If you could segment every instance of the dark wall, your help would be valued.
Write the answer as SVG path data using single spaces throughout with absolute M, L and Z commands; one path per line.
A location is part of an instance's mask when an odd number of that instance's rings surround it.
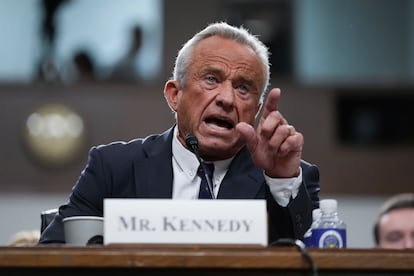
M 164 130 L 172 124 L 174 118 L 163 97 L 162 87 L 141 87 L 137 85 L 128 85 L 101 83 L 100 84 L 80 85 L 66 87 L 60 86 L 39 85 L 19 87 L 0 87 L 0 108 L 1 112 L 0 123 L 2 127 L 0 165 L 1 178 L 0 183 L 0 191 L 44 191 L 53 192 L 65 190 L 69 191 L 80 172 L 86 160 L 88 149 L 93 145 L 103 144 L 118 140 L 128 140 Z M 57 103 L 66 105 L 81 115 L 85 122 L 86 142 L 83 147 L 83 152 L 72 162 L 65 166 L 52 169 L 34 160 L 24 146 L 23 131 L 27 117 L 32 112 L 44 104 Z

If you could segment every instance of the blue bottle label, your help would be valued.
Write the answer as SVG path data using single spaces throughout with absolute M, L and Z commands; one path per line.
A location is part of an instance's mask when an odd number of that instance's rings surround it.
M 313 243 L 312 236 L 311 234 L 305 234 L 304 239 L 304 243 L 306 247 L 313 247 Z
M 322 248 L 346 248 L 346 230 L 344 229 L 328 228 L 324 228 L 322 229 L 314 229 L 312 233 L 312 237 L 314 244 L 315 247 Z

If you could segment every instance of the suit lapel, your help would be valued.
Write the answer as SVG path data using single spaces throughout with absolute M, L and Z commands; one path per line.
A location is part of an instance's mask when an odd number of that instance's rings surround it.
M 150 141 L 145 141 L 143 145 L 143 150 L 145 153 L 146 158 L 141 158 L 134 163 L 134 167 L 136 191 L 137 198 L 172 198 L 173 171 L 172 168 L 172 143 L 173 127 L 166 132 Z M 261 171 L 256 168 L 246 147 L 239 152 L 230 165 L 229 169 L 220 186 L 218 197 L 220 199 L 247 199 L 264 198 L 264 179 Z
M 219 199 L 247 199 L 264 198 L 264 181 L 262 172 L 255 167 L 248 151 L 247 148 L 243 148 L 234 159 L 231 164 L 228 171 L 221 184 L 218 196 Z
M 146 157 L 136 161 L 134 165 L 136 192 L 138 198 L 172 198 L 172 185 L 173 181 L 172 160 L 172 135 L 173 133 L 172 128 L 150 141 L 145 141 L 143 145 L 143 150 L 145 153 Z

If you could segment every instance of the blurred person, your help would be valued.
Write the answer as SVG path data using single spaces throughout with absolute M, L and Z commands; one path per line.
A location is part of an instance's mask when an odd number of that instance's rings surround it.
M 137 25 L 132 28 L 130 40 L 131 40 L 129 47 L 126 53 L 115 65 L 110 76 L 110 80 L 121 81 L 140 81 L 140 76 L 137 67 L 138 69 L 137 63 L 138 64 L 139 55 L 142 45 L 142 36 L 143 38 L 142 29 L 140 26 Z
M 414 193 L 401 193 L 403 194 L 398 194 L 390 198 L 384 203 L 380 209 L 379 215 L 374 225 L 374 235 L 376 247 L 380 248 L 395 249 L 414 249 Z
M 108 198 L 148 198 L 199 199 L 206 195 L 201 187 L 203 175 L 197 176 L 199 161 L 186 143 L 189 134 L 197 137 L 199 154 L 205 163 L 214 166 L 213 188 L 209 198 L 226 199 L 265 199 L 267 203 L 269 242 L 284 238 L 301 239 L 312 222 L 312 210 L 319 206 L 319 171 L 317 166 L 302 160 L 303 135 L 294 128 L 278 110 L 281 91 L 277 89 L 268 90 L 270 79 L 269 53 L 267 48 L 258 38 L 242 27 L 235 27 L 223 22 L 209 25 L 184 44 L 177 56 L 172 78 L 165 83 L 164 95 L 169 106 L 175 115 L 176 123 L 162 134 L 156 134 L 126 142 L 119 142 L 92 147 L 87 164 L 72 190 L 68 202 L 60 206 L 58 213 L 42 234 L 39 244 L 65 243 L 62 218 L 81 215 L 103 216 L 103 199 Z
M 43 11 L 43 15 L 41 25 L 41 31 L 43 47 L 42 51 L 41 58 L 38 70 L 38 77 L 42 80 L 50 82 L 57 82 L 61 80 L 59 66 L 56 61 L 53 53 L 55 52 L 55 41 L 57 34 L 57 29 L 58 29 L 56 17 L 63 4 L 70 2 L 70 0 L 40 0 L 39 3 Z
M 95 65 L 93 59 L 89 53 L 85 50 L 80 50 L 75 53 L 73 57 L 74 73 L 74 80 L 78 82 L 85 82 L 94 81 L 96 80 L 95 69 Z
M 40 231 L 38 230 L 34 230 L 30 231 L 24 230 L 25 231 L 20 231 L 14 234 L 11 238 L 8 244 L 10 246 L 32 246 L 37 245 L 38 242 L 40 237 Z

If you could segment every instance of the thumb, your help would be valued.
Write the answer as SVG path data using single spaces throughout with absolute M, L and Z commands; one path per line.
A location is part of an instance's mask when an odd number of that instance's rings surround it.
M 244 122 L 241 122 L 236 125 L 236 130 L 240 133 L 246 144 L 250 152 L 254 153 L 258 143 L 258 140 L 255 129 L 251 125 Z

